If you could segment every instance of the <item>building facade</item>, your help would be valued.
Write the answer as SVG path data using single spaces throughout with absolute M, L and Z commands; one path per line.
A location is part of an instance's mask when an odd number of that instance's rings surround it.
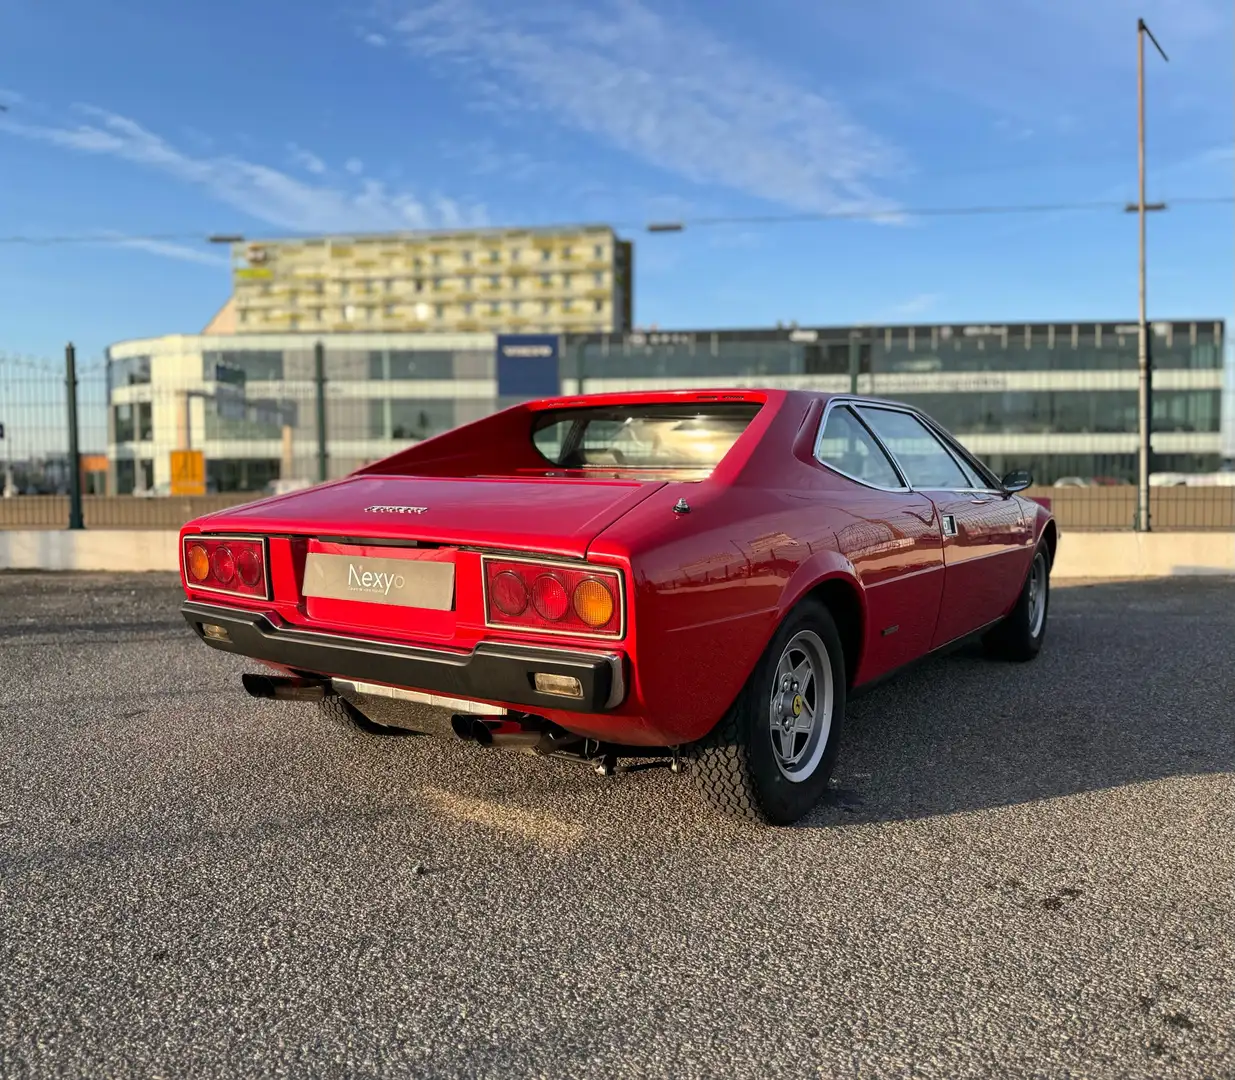
M 929 413 L 997 472 L 1029 467 L 1040 484 L 1071 476 L 1132 482 L 1137 470 L 1137 329 L 1135 323 L 1042 323 L 1009 325 L 858 327 L 521 336 L 474 333 L 227 334 L 166 337 L 113 345 L 109 360 L 109 491 L 169 490 L 173 450 L 202 450 L 209 491 L 259 491 L 273 480 L 316 480 L 320 475 L 339 476 L 414 441 L 481 417 L 522 398 L 562 393 L 734 386 L 786 387 L 872 394 L 911 403 Z M 1221 465 L 1224 323 L 1211 319 L 1154 324 L 1153 470 L 1164 472 L 1210 472 Z
M 232 246 L 234 327 L 236 333 L 461 332 L 624 332 L 633 326 L 633 244 L 619 239 L 607 225 L 568 228 L 479 230 L 408 235 L 386 234 L 237 242 Z

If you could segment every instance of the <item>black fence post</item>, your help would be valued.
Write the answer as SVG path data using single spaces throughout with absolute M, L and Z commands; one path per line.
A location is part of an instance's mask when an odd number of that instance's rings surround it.
M 68 528 L 72 530 L 84 529 L 82 502 L 77 395 L 76 361 L 74 344 L 70 343 L 66 347 L 66 390 L 67 394 L 69 490 L 70 500 Z
M 326 400 L 325 392 L 326 385 L 323 343 L 319 339 L 314 348 L 315 370 L 318 467 L 318 482 L 326 482 L 328 473 L 327 448 Z

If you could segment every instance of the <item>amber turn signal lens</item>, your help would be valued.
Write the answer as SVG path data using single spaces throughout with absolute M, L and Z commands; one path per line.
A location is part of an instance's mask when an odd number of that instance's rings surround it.
M 186 561 L 189 574 L 196 582 L 203 582 L 210 576 L 210 561 L 209 554 L 203 546 L 195 545 L 189 548 Z
M 586 579 L 578 584 L 574 591 L 573 604 L 575 612 L 582 621 L 594 628 L 602 627 L 609 623 L 614 613 L 614 599 L 608 588 L 600 581 L 593 579 Z

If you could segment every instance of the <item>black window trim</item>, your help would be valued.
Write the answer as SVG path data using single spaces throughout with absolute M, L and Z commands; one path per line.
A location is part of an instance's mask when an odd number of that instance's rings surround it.
M 827 401 L 816 438 L 813 456 L 820 464 L 839 475 L 871 489 L 896 493 L 941 490 L 958 493 L 1008 496 L 1008 493 L 988 469 L 979 462 L 937 423 L 917 408 L 896 402 L 856 395 L 834 395 Z M 988 488 L 945 488 L 917 487 L 910 482 L 905 468 L 861 414 L 863 408 L 877 409 L 905 413 L 917 419 L 940 443 L 964 474 L 968 471 L 993 484 Z M 823 432 L 832 410 L 837 407 L 847 407 L 869 433 L 891 462 L 905 485 L 901 488 L 887 488 L 853 477 L 822 459 L 820 453 Z
M 844 478 L 868 488 L 880 491 L 905 494 L 913 490 L 906 474 L 897 461 L 870 426 L 852 406 L 860 400 L 855 398 L 833 398 L 828 402 L 820 422 L 813 451 L 813 457 L 819 464 Z M 822 442 L 827 423 L 833 411 L 838 408 L 844 409 L 871 438 L 877 448 L 882 452 L 902 484 L 898 487 L 887 487 L 856 477 L 821 457 Z

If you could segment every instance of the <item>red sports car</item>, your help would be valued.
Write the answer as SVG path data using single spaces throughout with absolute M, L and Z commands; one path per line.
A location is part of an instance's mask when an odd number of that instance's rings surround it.
M 800 391 L 720 390 L 575 396 L 524 403 L 416 444 L 345 478 L 201 517 L 181 530 L 183 614 L 204 643 L 266 664 L 269 673 L 244 675 L 247 691 L 259 697 L 318 701 L 327 715 L 370 730 L 438 733 L 593 762 L 607 775 L 620 756 L 663 757 L 692 773 L 702 791 L 723 810 L 772 823 L 791 824 L 817 804 L 829 786 L 848 696 L 927 654 L 978 636 L 993 656 L 1028 661 L 1043 645 L 1057 526 L 1047 508 L 1022 496 L 1028 473 L 997 478 L 926 415 L 892 401 Z

